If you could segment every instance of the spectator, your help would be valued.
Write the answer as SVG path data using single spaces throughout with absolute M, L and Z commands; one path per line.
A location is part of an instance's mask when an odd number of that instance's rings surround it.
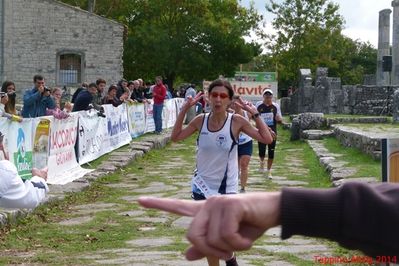
M 158 76 L 157 78 L 156 76 L 156 84 L 154 87 L 152 92 L 153 96 L 153 100 L 154 104 L 153 108 L 153 112 L 155 127 L 155 133 L 157 134 L 161 134 L 162 130 L 162 113 L 164 101 L 166 94 L 166 87 L 164 86 L 162 81 L 162 77 Z
M 126 79 L 123 79 L 119 81 L 117 87 L 116 97 L 119 99 L 122 95 L 123 94 L 128 90 L 128 83 Z
M 195 260 L 205 256 L 216 256 L 224 259 L 233 251 L 249 249 L 255 240 L 264 234 L 269 228 L 281 225 L 282 229 L 281 238 L 286 239 L 296 235 L 325 238 L 337 242 L 346 248 L 362 250 L 367 256 L 376 257 L 395 257 L 399 255 L 399 231 L 396 226 L 399 219 L 399 185 L 385 183 L 373 185 L 357 182 L 348 182 L 338 188 L 326 189 L 283 188 L 281 192 L 272 192 L 252 193 L 235 196 L 219 196 L 203 202 L 194 202 L 170 199 L 159 199 L 143 198 L 139 200 L 140 204 L 146 207 L 155 208 L 183 215 L 194 217 L 187 234 L 188 238 L 193 245 L 186 253 L 186 257 L 190 260 Z
M 8 94 L 4 92 L 0 92 L 0 117 L 4 117 L 9 119 L 13 121 L 21 122 L 22 120 L 22 118 L 18 116 L 10 114 L 5 111 L 5 107 L 7 104 L 9 100 Z
M 5 112 L 12 115 L 18 115 L 15 105 L 16 103 L 16 91 L 14 82 L 10 81 L 5 81 L 2 85 L 1 91 L 7 93 L 8 97 L 8 101 L 5 105 Z
M 128 93 L 126 90 L 118 99 L 116 96 L 118 88 L 116 85 L 111 85 L 108 90 L 108 94 L 104 97 L 102 103 L 105 104 L 111 104 L 115 107 L 116 107 L 123 103 L 125 99 L 127 101 Z
M 152 99 L 152 92 L 150 88 L 152 84 L 150 83 L 152 82 L 146 82 L 144 90 L 144 97 L 147 99 Z
M 50 89 L 45 86 L 45 81 L 43 76 L 39 75 L 35 75 L 33 79 L 34 83 L 34 87 L 31 89 L 26 91 L 23 98 L 23 103 L 22 116 L 25 118 L 33 118 L 43 116 L 45 116 L 47 109 L 51 109 L 55 108 L 54 100 L 50 96 Z
M 97 90 L 97 86 L 95 83 L 91 83 L 88 87 L 88 89 L 85 89 L 80 92 L 75 101 L 73 108 L 73 112 L 85 110 L 89 110 L 91 108 L 90 106 L 93 102 L 94 96 L 98 93 Z
M 96 83 L 97 87 L 97 92 L 94 96 L 93 94 L 93 105 L 96 110 L 99 110 L 101 107 L 102 103 L 102 99 L 105 95 L 106 82 L 104 79 L 100 78 L 101 79 L 97 79 Z
M 64 107 L 63 109 L 61 101 L 62 97 L 62 91 L 60 88 L 56 87 L 57 88 L 53 88 L 51 95 L 55 103 L 55 108 L 51 109 L 48 109 L 46 113 L 48 115 L 53 115 L 55 118 L 60 119 L 64 119 L 70 116 L 69 115 L 67 112 L 63 111 Z
M 133 83 L 133 88 L 132 93 L 130 97 L 132 100 L 137 102 L 142 103 L 144 99 L 143 91 L 141 90 L 140 89 L 140 82 L 138 80 L 134 80 Z
M 1 180 L 0 185 L 0 207 L 7 208 L 23 208 L 32 209 L 39 205 L 45 198 L 49 190 L 46 183 L 47 175 L 47 169 L 39 170 L 34 168 L 32 171 L 33 177 L 29 180 L 23 181 L 19 175 L 15 166 L 9 160 L 1 160 L 0 163 Z
M 84 83 L 82 83 L 81 87 L 78 88 L 73 95 L 72 98 L 71 102 L 74 103 L 75 103 L 77 97 L 79 93 L 83 90 L 88 89 L 88 85 L 85 81 Z

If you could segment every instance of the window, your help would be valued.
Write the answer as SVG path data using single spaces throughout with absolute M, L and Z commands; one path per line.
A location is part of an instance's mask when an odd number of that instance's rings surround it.
M 65 52 L 58 54 L 58 62 L 57 81 L 58 85 L 74 85 L 82 83 L 83 69 L 83 58 L 82 54 Z

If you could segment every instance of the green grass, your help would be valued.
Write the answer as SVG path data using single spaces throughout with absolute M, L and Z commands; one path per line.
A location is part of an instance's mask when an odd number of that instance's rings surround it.
M 173 176 L 190 175 L 195 167 L 195 143 L 196 135 L 179 144 L 168 144 L 167 149 L 153 150 L 133 162 L 123 169 L 95 181 L 89 188 L 82 192 L 68 194 L 64 200 L 53 202 L 40 207 L 18 224 L 1 229 L 0 236 L 0 264 L 32 264 L 73 265 L 92 264 L 95 260 L 88 258 L 83 260 L 82 255 L 95 255 L 99 252 L 110 252 L 103 257 L 112 258 L 118 255 L 112 253 L 112 249 L 127 248 L 139 252 L 144 250 L 140 247 L 129 246 L 125 241 L 146 237 L 152 238 L 167 237 L 176 240 L 172 244 L 157 248 L 146 248 L 146 250 L 183 252 L 187 247 L 187 243 L 183 241 L 185 230 L 176 228 L 171 225 L 176 216 L 168 216 L 168 221 L 164 223 L 140 222 L 118 213 L 130 210 L 139 210 L 139 206 L 133 202 L 122 200 L 120 196 L 135 196 L 140 195 L 127 187 L 117 188 L 109 188 L 106 184 L 126 182 L 135 183 L 139 188 L 143 188 L 154 182 L 160 182 L 178 187 L 178 191 L 185 191 L 189 194 L 190 188 L 188 184 L 184 186 L 177 184 Z M 312 149 L 303 141 L 290 142 L 290 132 L 279 128 L 279 142 L 276 149 L 275 165 L 279 166 L 273 174 L 284 176 L 291 180 L 301 180 L 309 182 L 308 187 L 322 188 L 331 187 L 328 175 L 320 165 Z M 93 221 L 73 226 L 65 226 L 58 224 L 61 221 L 79 216 L 73 209 L 77 205 L 87 204 L 101 202 L 119 204 L 114 209 L 102 211 L 91 214 Z M 273 260 L 280 259 L 296 265 L 309 265 L 309 261 L 304 260 L 294 255 L 285 253 L 274 253 L 255 248 L 248 251 L 238 253 L 269 257 L 269 259 L 253 259 L 255 265 L 273 264 Z M 165 171 L 161 166 L 172 157 L 181 160 L 181 165 L 167 170 L 168 175 L 155 173 Z M 144 210 L 147 217 L 158 217 L 160 212 L 153 210 Z M 341 249 L 335 244 L 331 244 L 338 254 L 348 254 L 345 249 Z M 143 226 L 156 228 L 152 231 L 139 231 L 138 228 Z M 31 257 L 17 256 L 26 251 L 33 252 Z M 267 184 L 267 190 L 278 190 L 277 186 Z M 164 192 L 165 197 L 172 196 L 176 191 Z M 301 163 L 298 167 L 292 167 L 294 159 Z M 299 170 L 308 172 L 305 174 L 298 174 Z M 266 235 L 260 241 L 268 240 Z M 138 179 L 133 182 L 133 177 Z M 106 159 L 102 157 L 99 161 Z M 174 149 L 178 145 L 178 150 Z
M 380 117 L 391 118 L 391 116 L 384 116 L 368 115 L 359 115 L 343 114 L 324 114 L 324 117 L 329 118 L 356 118 L 373 117 Z
M 276 174 L 284 176 L 291 180 L 296 180 L 310 182 L 307 187 L 320 188 L 330 187 L 331 185 L 328 175 L 322 166 L 320 165 L 316 155 L 306 142 L 302 141 L 290 141 L 290 130 L 283 130 L 280 126 L 278 129 L 278 143 L 276 147 L 275 158 L 275 165 L 282 164 L 284 165 L 283 169 L 275 170 Z M 294 159 L 298 159 L 302 161 L 302 165 L 298 168 L 308 170 L 308 173 L 304 175 L 298 175 L 293 168 L 290 162 Z
M 152 150 L 123 169 L 97 180 L 86 190 L 78 193 L 70 193 L 62 200 L 49 203 L 39 207 L 31 214 L 17 223 L 0 229 L 0 250 L 6 251 L 0 258 L 0 264 L 35 263 L 57 265 L 79 265 L 92 263 L 92 261 L 79 258 L 78 254 L 93 254 L 97 251 L 128 247 L 125 241 L 143 237 L 184 237 L 184 230 L 171 227 L 171 222 L 163 223 L 152 223 L 136 221 L 130 217 L 126 217 L 118 214 L 123 211 L 139 209 L 137 204 L 121 200 L 120 196 L 133 196 L 138 195 L 125 188 L 111 188 L 104 185 L 119 182 L 129 174 L 133 174 L 138 177 L 137 183 L 138 187 L 145 187 L 152 182 L 162 182 L 172 185 L 174 180 L 156 175 L 147 175 L 148 169 L 155 169 L 168 158 L 175 156 L 179 156 L 192 165 L 183 171 L 185 167 L 173 169 L 170 175 L 191 172 L 195 165 L 193 149 L 182 149 L 178 150 L 166 149 L 160 150 Z M 78 225 L 68 226 L 59 225 L 59 221 L 76 217 L 72 209 L 75 205 L 88 204 L 96 202 L 114 203 L 119 205 L 116 210 L 107 210 L 88 215 L 93 217 L 92 221 Z M 177 242 L 162 249 L 165 250 L 184 250 L 188 244 Z M 156 230 L 149 232 L 138 231 L 137 227 L 148 226 L 156 226 Z M 13 253 L 18 254 L 25 251 L 33 252 L 31 257 L 13 256 Z M 147 210 L 147 217 L 159 216 L 159 212 L 152 210 Z M 195 136 L 183 142 L 184 145 L 195 145 Z M 101 157 L 93 164 L 97 165 L 108 157 Z M 167 196 L 174 193 L 166 193 Z
M 327 138 L 322 141 L 324 145 L 330 152 L 338 154 L 342 154 L 343 156 L 337 159 L 347 162 L 347 167 L 354 167 L 358 169 L 356 173 L 352 177 L 377 177 L 377 179 L 381 179 L 381 163 L 375 160 L 370 156 L 366 154 L 362 153 L 362 152 L 355 148 L 345 147 L 342 146 L 339 141 L 334 138 Z
M 398 130 L 399 128 L 399 124 L 387 123 L 374 124 L 356 123 L 350 123 L 346 124 L 343 124 L 344 126 L 349 127 L 356 128 L 360 129 L 364 131 L 375 132 L 379 132 L 377 131 L 383 132 L 388 130 L 392 131 L 393 130 Z M 397 131 L 398 133 L 399 135 L 399 131 Z

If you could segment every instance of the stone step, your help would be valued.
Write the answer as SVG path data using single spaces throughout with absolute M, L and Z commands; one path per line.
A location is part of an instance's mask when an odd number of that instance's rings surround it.
M 326 137 L 329 137 L 334 136 L 334 131 L 332 130 L 304 130 L 302 133 L 302 138 L 312 140 L 320 140 Z

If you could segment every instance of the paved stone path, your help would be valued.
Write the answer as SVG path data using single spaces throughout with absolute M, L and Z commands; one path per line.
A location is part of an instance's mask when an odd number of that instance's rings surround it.
M 187 245 L 184 235 L 185 230 L 192 219 L 185 217 L 179 217 L 160 212 L 143 209 L 136 205 L 137 198 L 142 195 L 148 195 L 161 197 L 165 196 L 184 199 L 190 199 L 190 178 L 194 167 L 194 147 L 190 147 L 180 144 L 172 144 L 165 153 L 177 152 L 168 157 L 168 162 L 156 162 L 144 170 L 148 176 L 137 176 L 131 174 L 123 178 L 120 183 L 107 185 L 124 191 L 123 186 L 130 191 L 128 195 L 121 193 L 120 201 L 125 201 L 132 204 L 132 210 L 124 211 L 115 204 L 96 203 L 87 205 L 77 206 L 74 209 L 76 217 L 59 223 L 74 225 L 78 222 L 85 223 L 89 221 L 88 210 L 98 212 L 110 210 L 135 221 L 138 230 L 142 232 L 141 237 L 126 241 L 127 247 L 123 248 L 108 249 L 80 255 L 82 259 L 88 259 L 95 264 L 130 265 L 206 265 L 205 261 L 187 262 L 182 255 Z M 289 265 L 308 264 L 314 262 L 314 256 L 333 256 L 334 248 L 325 241 L 302 237 L 296 237 L 284 242 L 279 239 L 280 228 L 274 228 L 267 231 L 264 237 L 257 241 L 252 250 L 238 255 L 239 265 Z M 267 180 L 264 174 L 258 172 L 258 160 L 254 156 L 250 166 L 250 176 L 247 191 L 254 191 L 277 190 L 284 186 L 302 186 L 307 185 L 307 181 L 290 180 L 283 175 L 284 170 L 300 176 L 306 176 L 309 170 L 302 168 L 302 160 L 299 155 L 301 150 L 286 150 L 291 156 L 289 163 L 276 163 L 273 180 Z M 152 176 L 156 177 L 154 181 L 150 181 L 140 186 L 136 180 L 151 179 Z M 182 150 L 192 150 L 192 155 L 188 157 L 179 155 Z M 159 224 L 167 225 L 174 234 L 167 234 Z M 178 169 L 176 176 L 169 173 L 171 169 Z
M 69 209 L 65 219 L 51 221 L 48 226 L 57 228 L 63 232 L 69 232 L 73 234 L 86 234 L 85 239 L 88 246 L 78 253 L 73 255 L 73 264 L 90 265 L 207 265 L 204 260 L 193 262 L 189 262 L 184 259 L 184 250 L 189 246 L 185 236 L 185 230 L 192 219 L 185 217 L 180 217 L 163 212 L 141 208 L 137 203 L 138 197 L 145 195 L 190 199 L 190 180 L 194 167 L 195 146 L 176 143 L 159 152 L 158 156 L 152 161 L 151 153 L 147 154 L 145 163 L 140 164 L 135 171 L 131 170 L 136 166 L 135 161 L 117 174 L 122 177 L 116 182 L 109 182 L 104 184 L 111 195 L 104 200 L 72 206 Z M 326 257 L 338 256 L 336 252 L 344 249 L 338 249 L 336 244 L 324 240 L 296 236 L 283 242 L 279 237 L 281 229 L 277 227 L 269 230 L 255 243 L 253 248 L 249 251 L 238 253 L 238 259 L 239 265 L 315 265 L 315 256 Z M 303 157 L 301 149 L 288 149 L 280 152 L 285 152 L 288 156 L 286 161 L 275 162 L 272 180 L 266 179 L 265 175 L 258 172 L 258 160 L 256 155 L 251 161 L 247 191 L 277 191 L 283 186 L 307 186 L 306 176 L 310 171 L 303 166 Z M 115 238 L 126 240 L 112 243 L 112 239 L 102 239 L 101 232 L 114 230 Z M 32 250 L 26 254 L 19 251 L 18 256 L 28 259 L 37 255 L 39 251 Z M 112 161 L 117 161 L 127 155 L 126 151 L 112 154 Z M 107 248 L 98 248 L 92 249 L 90 245 L 94 245 L 100 241 L 107 241 Z M 52 251 L 59 260 L 68 259 L 65 254 Z M 148 153 L 147 147 L 143 145 L 133 145 L 142 149 Z M 109 162 L 109 167 L 111 173 L 116 171 Z M 299 178 L 288 179 L 286 173 Z M 8 256 L 11 254 L 0 252 L 0 255 Z M 125 226 L 122 232 L 117 228 Z M 255 145 L 254 154 L 258 153 Z

